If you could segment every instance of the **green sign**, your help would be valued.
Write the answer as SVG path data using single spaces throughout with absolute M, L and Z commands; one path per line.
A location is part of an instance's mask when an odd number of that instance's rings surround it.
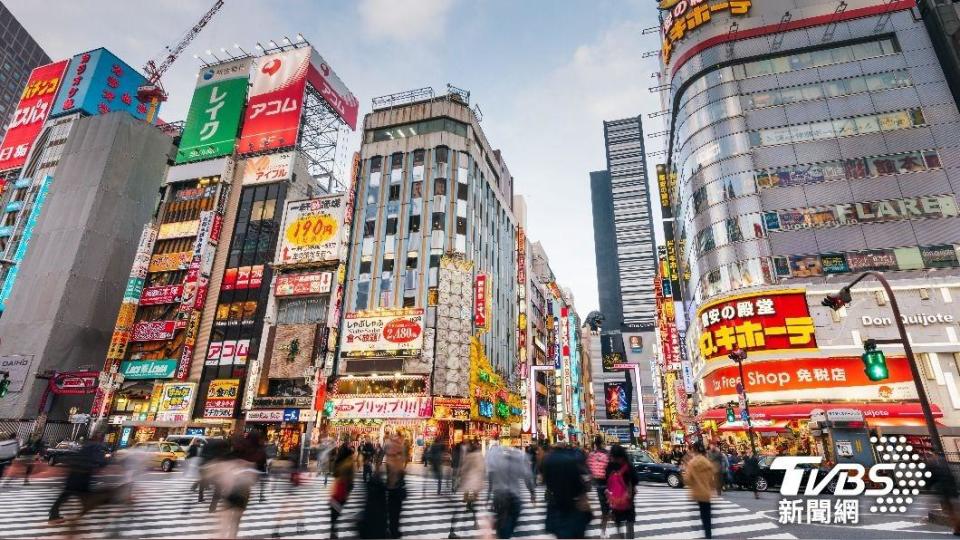
M 250 63 L 250 59 L 244 59 L 205 68 L 198 74 L 198 84 L 191 102 L 176 159 L 176 164 L 212 158 L 232 154 L 247 92 Z
M 128 281 L 124 294 L 124 300 L 136 302 L 140 299 L 144 285 L 144 279 L 140 278 L 130 277 Z
M 178 363 L 178 359 L 162 359 L 160 360 L 131 360 L 122 362 L 120 369 L 121 374 L 127 379 L 162 379 L 171 378 L 175 375 Z

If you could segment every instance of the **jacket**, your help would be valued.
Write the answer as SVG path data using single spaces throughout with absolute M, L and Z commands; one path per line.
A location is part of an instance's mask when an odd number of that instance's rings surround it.
M 461 487 L 464 492 L 478 493 L 482 490 L 485 478 L 485 468 L 484 457 L 478 449 L 477 451 L 469 451 L 464 455 L 462 459 L 460 472 L 461 476 Z
M 717 469 L 709 459 L 701 454 L 693 456 L 687 463 L 683 471 L 683 477 L 684 483 L 690 488 L 690 495 L 692 499 L 698 502 L 709 502 L 713 493 L 716 491 L 716 479 Z

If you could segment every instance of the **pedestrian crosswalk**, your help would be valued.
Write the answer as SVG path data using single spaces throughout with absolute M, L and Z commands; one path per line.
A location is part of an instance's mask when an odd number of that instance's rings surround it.
M 196 502 L 196 494 L 190 491 L 191 482 L 178 474 L 145 479 L 139 483 L 132 505 L 105 507 L 90 513 L 75 525 L 76 534 L 83 538 L 125 537 L 129 538 L 222 537 L 221 513 L 208 513 L 208 504 Z M 331 483 L 325 486 L 322 478 L 309 477 L 301 486 L 293 487 L 284 479 L 275 479 L 264 488 L 264 501 L 259 500 L 259 489 L 252 497 L 241 522 L 239 536 L 243 538 L 262 538 L 277 534 L 285 538 L 329 538 L 330 517 L 327 504 Z M 636 537 L 679 538 L 703 538 L 697 508 L 687 497 L 687 491 L 654 485 L 641 485 L 636 500 L 637 517 L 635 528 Z M 47 513 L 60 488 L 59 481 L 40 481 L 28 486 L 13 486 L 0 491 L 0 536 L 7 538 L 38 538 L 63 537 L 68 531 L 67 524 L 51 525 L 47 523 Z M 402 533 L 409 538 L 448 538 L 453 513 L 462 506 L 458 495 L 445 492 L 437 496 L 435 483 L 431 479 L 410 475 L 408 479 L 408 497 L 404 504 L 401 522 Z M 775 521 L 726 500 L 718 499 L 713 506 L 713 533 L 715 537 L 758 538 L 795 538 L 782 532 Z M 516 537 L 551 538 L 543 531 L 546 509 L 543 500 L 543 486 L 538 486 L 536 507 L 525 501 L 515 533 Z M 481 494 L 477 528 L 464 512 L 457 516 L 453 530 L 462 538 L 492 537 L 486 494 Z M 337 526 L 340 538 L 355 538 L 354 521 L 362 507 L 364 492 L 359 478 Z M 600 521 L 597 515 L 588 530 L 587 537 L 601 538 Z M 69 518 L 79 505 L 72 503 L 64 507 L 64 516 Z M 598 506 L 595 493 L 590 498 L 596 515 Z M 612 537 L 616 532 L 611 523 L 606 533 Z

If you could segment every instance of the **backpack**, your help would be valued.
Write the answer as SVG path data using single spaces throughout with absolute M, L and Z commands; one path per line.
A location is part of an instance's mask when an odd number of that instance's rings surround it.
M 630 509 L 632 504 L 631 493 L 624 477 L 625 470 L 621 469 L 610 476 L 607 482 L 607 497 L 611 509 L 618 511 L 625 511 Z
M 609 459 L 608 455 L 604 452 L 598 451 L 594 451 L 589 454 L 587 461 L 588 468 L 592 476 L 596 480 L 604 480 L 606 477 L 606 470 Z

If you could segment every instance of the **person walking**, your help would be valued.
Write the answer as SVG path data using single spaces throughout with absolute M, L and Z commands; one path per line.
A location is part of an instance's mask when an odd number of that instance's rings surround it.
M 332 452 L 332 475 L 334 479 L 330 494 L 329 504 L 330 514 L 330 539 L 337 539 L 336 525 L 339 517 L 353 487 L 354 457 L 354 452 L 349 443 L 349 438 L 345 437 L 341 445 Z
M 707 456 L 713 465 L 716 472 L 717 477 L 715 481 L 716 491 L 718 496 L 722 496 L 723 476 L 723 457 L 717 445 L 713 444 L 709 448 Z
M 451 471 L 449 483 L 451 492 L 455 493 L 459 490 L 460 474 L 460 469 L 464 452 L 465 452 L 466 444 L 465 446 L 462 441 L 455 444 L 451 449 Z
M 368 481 L 373 472 L 374 459 L 376 452 L 376 450 L 373 444 L 370 440 L 367 440 L 360 445 L 360 452 L 363 462 L 362 466 L 363 468 L 362 477 L 364 484 Z
M 64 503 L 72 497 L 83 499 L 91 493 L 92 480 L 95 472 L 107 464 L 106 449 L 99 441 L 99 435 L 95 435 L 86 441 L 77 453 L 69 457 L 67 461 L 69 469 L 63 488 L 49 510 L 49 522 L 53 524 L 63 523 L 64 519 L 60 513 L 60 509 Z
M 753 491 L 755 499 L 759 499 L 759 494 L 757 486 L 757 482 L 760 473 L 758 456 L 754 453 L 744 458 L 742 470 L 747 483 L 747 487 Z
M 948 464 L 944 458 L 931 452 L 926 455 L 926 466 L 931 475 L 931 488 L 938 497 L 942 512 L 950 522 L 954 536 L 960 536 L 960 512 L 956 500 L 958 493 L 958 487 L 957 482 Z
M 691 452 L 683 470 L 683 478 L 685 485 L 689 488 L 691 497 L 698 505 L 702 524 L 706 539 L 712 538 L 712 532 L 711 497 L 716 488 L 717 471 L 710 459 L 705 456 L 703 447 L 701 443 L 696 443 L 691 448 Z
M 599 435 L 594 438 L 592 451 L 588 454 L 587 461 L 587 466 L 590 472 L 594 489 L 597 495 L 601 513 L 601 538 L 606 538 L 606 527 L 609 520 L 610 510 L 607 498 L 607 468 L 609 461 L 609 456 L 603 445 L 603 438 Z
M 463 492 L 463 500 L 466 510 L 472 517 L 474 527 L 477 528 L 476 510 L 475 505 L 479 497 L 486 474 L 484 460 L 479 445 L 476 441 L 472 441 L 466 445 L 466 452 L 461 459 L 460 468 L 460 487 Z M 455 525 L 460 513 L 459 504 L 451 518 L 448 538 L 458 538 L 455 532 Z
M 606 497 L 617 531 L 621 538 L 634 538 L 634 523 L 636 519 L 635 504 L 636 485 L 639 479 L 629 460 L 627 453 L 623 446 L 616 444 L 611 449 L 608 464 L 606 468 Z M 620 532 L 621 524 L 625 524 L 625 532 Z
M 522 508 L 521 502 L 524 488 L 532 505 L 536 505 L 535 485 L 532 472 L 526 455 L 518 449 L 510 447 L 503 447 L 498 445 L 489 450 L 487 460 L 487 470 L 490 483 L 489 488 L 493 495 L 494 528 L 497 538 L 511 538 L 517 526 Z
M 35 468 L 36 463 L 44 447 L 42 440 L 31 436 L 27 443 L 19 449 L 13 461 L 13 463 L 19 466 L 23 473 L 23 486 L 29 485 L 29 480 Z M 13 483 L 13 473 L 11 472 L 4 483 L 4 488 Z
M 407 492 L 405 480 L 405 467 L 409 460 L 408 455 L 408 448 L 404 439 L 397 432 L 387 442 L 385 446 L 386 485 L 387 495 L 387 515 L 389 538 L 401 538 L 400 523 L 403 502 L 407 496 Z
M 569 447 L 556 447 L 546 452 L 540 467 L 546 489 L 547 508 L 545 526 L 546 531 L 560 538 L 584 538 L 587 526 L 593 517 L 587 496 L 588 487 L 581 472 L 581 452 Z

